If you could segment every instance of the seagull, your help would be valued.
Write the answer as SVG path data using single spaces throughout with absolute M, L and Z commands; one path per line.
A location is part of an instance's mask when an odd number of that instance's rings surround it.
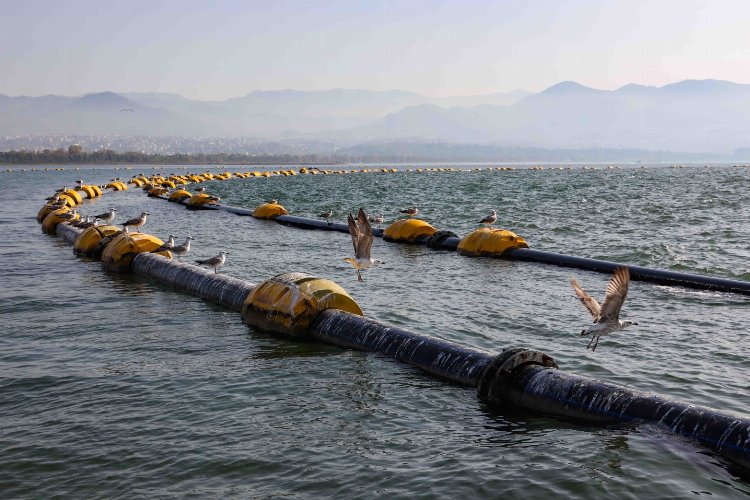
M 486 224 L 491 228 L 493 223 L 495 223 L 497 219 L 496 211 L 493 209 L 492 211 L 491 209 L 491 214 L 485 217 L 478 223 L 482 224 Z
M 157 252 L 170 251 L 174 248 L 175 239 L 174 235 L 170 234 L 167 242 L 161 245 L 160 247 L 153 251 L 153 252 Z
M 637 323 L 629 320 L 619 321 L 619 313 L 627 294 L 630 278 L 629 269 L 625 267 L 619 267 L 614 272 L 608 286 L 604 301 L 601 305 L 581 288 L 577 280 L 571 278 L 571 283 L 577 296 L 594 319 L 594 325 L 581 331 L 581 336 L 593 336 L 586 349 L 591 348 L 592 352 L 596 349 L 600 337 L 626 328 L 631 325 L 637 325 Z M 590 346 L 594 342 L 593 348 Z
M 376 215 L 378 216 L 372 217 L 373 216 L 368 217 L 368 221 L 373 222 L 376 224 L 378 229 L 380 229 L 381 224 L 384 222 L 384 218 L 383 214 Z
M 401 213 L 407 214 L 409 217 L 413 217 L 418 214 L 419 210 L 416 206 L 414 206 L 408 208 L 404 210 L 400 210 L 400 214 Z
M 150 213 L 143 211 L 139 217 L 131 219 L 122 224 L 124 227 L 131 226 L 138 230 L 141 227 L 146 223 L 147 217 Z
M 72 211 L 63 213 L 58 215 L 59 218 L 66 220 L 72 220 L 76 218 L 77 214 L 77 209 L 73 209 Z
M 320 214 L 318 215 L 321 217 L 325 218 L 327 222 L 329 225 L 331 224 L 329 219 L 333 214 L 332 208 L 331 210 L 330 207 L 327 211 Z
M 190 236 L 187 236 L 184 245 L 173 246 L 171 250 L 172 254 L 177 256 L 179 261 L 181 261 L 181 256 L 185 256 L 189 253 L 190 249 L 190 241 L 194 239 Z
M 108 212 L 93 216 L 96 220 L 97 219 L 106 224 L 110 224 L 113 220 L 114 219 L 116 210 L 111 208 Z
M 215 273 L 217 273 L 217 269 L 222 266 L 223 266 L 226 260 L 226 255 L 228 255 L 228 252 L 222 251 L 218 255 L 208 259 L 204 260 L 197 260 L 196 263 L 210 267 L 214 268 Z
M 266 200 L 265 203 L 274 205 L 278 204 L 278 203 L 277 199 L 269 199 L 271 200 Z
M 130 108 L 124 108 L 119 111 L 121 112 L 134 112 L 134 110 Z
M 347 219 L 355 254 L 355 258 L 344 258 L 343 260 L 354 266 L 357 271 L 358 281 L 363 281 L 360 271 L 374 266 L 378 264 L 384 264 L 379 260 L 375 260 L 371 258 L 371 249 L 374 237 L 370 224 L 364 210 L 360 207 L 356 221 L 350 212 Z

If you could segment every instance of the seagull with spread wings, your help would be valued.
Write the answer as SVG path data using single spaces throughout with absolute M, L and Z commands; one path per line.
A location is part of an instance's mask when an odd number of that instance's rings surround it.
M 625 267 L 619 267 L 614 272 L 608 285 L 604 301 L 601 306 L 596 300 L 583 290 L 577 280 L 571 278 L 571 283 L 577 296 L 593 318 L 594 325 L 581 331 L 581 336 L 593 336 L 586 349 L 591 348 L 593 352 L 597 347 L 600 337 L 618 331 L 622 330 L 631 325 L 637 325 L 637 323 L 629 320 L 623 321 L 619 319 L 620 311 L 627 295 L 630 278 L 629 268 Z
M 361 274 L 361 270 L 370 268 L 378 264 L 383 264 L 382 261 L 371 258 L 371 252 L 374 236 L 367 216 L 362 208 L 360 207 L 356 221 L 350 212 L 347 219 L 355 253 L 355 258 L 345 258 L 343 260 L 351 264 L 357 271 L 358 281 L 363 281 Z

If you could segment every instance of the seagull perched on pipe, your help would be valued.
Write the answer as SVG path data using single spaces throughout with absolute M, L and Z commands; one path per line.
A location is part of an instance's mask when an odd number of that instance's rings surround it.
M 419 211 L 418 207 L 414 206 L 413 206 L 404 210 L 400 210 L 400 214 L 401 213 L 407 214 L 409 217 L 413 217 L 417 215 Z
M 368 221 L 376 224 L 378 229 L 380 229 L 381 224 L 384 222 L 384 218 L 383 214 L 380 214 L 374 217 L 372 216 L 368 217 Z
M 497 219 L 496 211 L 493 209 L 492 211 L 491 209 L 491 214 L 485 217 L 478 223 L 482 224 L 487 224 L 489 228 L 491 228 L 493 223 L 495 223 Z
M 116 210 L 111 208 L 108 212 L 93 216 L 96 220 L 97 219 L 106 224 L 110 224 L 114 219 L 116 211 Z
M 185 256 L 189 253 L 190 249 L 190 241 L 194 239 L 190 236 L 187 236 L 184 245 L 173 246 L 170 250 L 172 254 L 177 256 L 179 261 L 181 261 L 181 256 Z
M 319 216 L 325 218 L 326 222 L 330 225 L 331 224 L 329 219 L 333 214 L 333 213 L 332 209 L 329 208 L 328 210 L 324 212 L 319 214 Z
M 153 251 L 153 253 L 156 253 L 166 251 L 171 251 L 174 247 L 175 240 L 175 236 L 171 234 L 170 234 L 168 238 L 168 241 L 160 246 L 160 247 Z
M 138 229 L 146 223 L 147 217 L 151 213 L 143 211 L 139 217 L 131 219 L 122 224 L 124 228 L 131 226 L 136 229 Z
M 621 321 L 619 317 L 621 308 L 627 295 L 630 278 L 629 269 L 625 267 L 619 267 L 614 272 L 608 285 L 604 301 L 601 305 L 583 290 L 575 279 L 571 279 L 571 283 L 578 298 L 593 317 L 594 325 L 581 331 L 581 336 L 593 336 L 586 349 L 591 348 L 592 352 L 596 349 L 600 337 L 626 328 L 631 325 L 637 325 L 637 323 L 629 320 Z
M 226 255 L 228 255 L 228 252 L 220 251 L 219 255 L 203 260 L 199 260 L 195 261 L 200 265 L 204 265 L 208 267 L 213 267 L 216 275 L 218 268 L 223 266 L 226 260 Z
M 347 219 L 350 233 L 355 253 L 355 258 L 344 258 L 343 260 L 354 266 L 357 271 L 358 281 L 363 281 L 361 274 L 361 269 L 367 269 L 383 262 L 379 260 L 375 260 L 371 258 L 371 248 L 373 243 L 374 237 L 368 218 L 363 209 L 360 207 L 356 222 L 351 212 Z

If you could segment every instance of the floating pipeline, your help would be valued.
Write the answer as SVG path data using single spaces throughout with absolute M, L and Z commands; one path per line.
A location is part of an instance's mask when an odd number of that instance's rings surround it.
M 634 390 L 624 386 L 590 379 L 558 370 L 541 367 L 532 363 L 504 373 L 493 368 L 499 365 L 496 360 L 480 381 L 478 388 L 479 397 L 494 407 L 515 406 L 536 412 L 558 416 L 585 423 L 600 425 L 633 422 L 651 422 L 715 450 L 721 456 L 750 471 L 750 418 L 721 412 L 711 408 L 683 403 L 666 397 Z M 497 359 L 502 362 L 503 354 Z
M 750 295 L 750 282 L 730 279 L 677 272 L 574 256 L 528 248 L 514 248 L 510 247 L 496 254 L 487 251 L 484 255 L 492 255 L 506 259 L 549 264 L 611 274 L 616 268 L 626 266 L 631 270 L 631 280 L 648 282 L 663 285 Z M 446 230 L 418 235 L 413 238 L 386 238 L 387 241 L 406 242 L 425 245 L 431 248 L 439 250 L 457 251 L 463 239 Z M 282 225 L 301 229 L 334 231 L 349 234 L 348 225 L 340 223 L 289 215 L 281 215 L 272 219 Z M 216 204 L 215 209 L 245 215 L 252 215 L 252 210 Z M 373 228 L 373 234 L 378 237 L 384 237 L 386 230 Z M 521 237 L 516 244 L 527 245 Z M 517 236 L 509 232 L 512 236 L 503 239 L 511 239 Z M 471 234 L 484 231 L 480 229 Z M 400 219 L 404 221 L 417 219 Z
M 272 278 L 258 286 L 224 275 L 218 275 L 193 265 L 180 263 L 168 258 L 145 252 L 132 257 L 131 271 L 182 291 L 196 295 L 242 313 L 245 322 L 256 328 L 254 321 L 259 320 L 266 329 L 291 336 L 314 339 L 338 346 L 379 353 L 409 364 L 448 381 L 477 389 L 479 398 L 493 408 L 514 407 L 595 425 L 641 422 L 654 422 L 673 432 L 716 450 L 720 455 L 746 469 L 750 469 L 750 418 L 721 412 L 710 408 L 682 403 L 663 396 L 645 393 L 622 386 L 562 372 L 549 355 L 528 349 L 508 349 L 498 353 L 480 350 L 383 324 L 360 315 L 361 311 L 341 287 L 325 280 L 298 273 L 290 273 Z M 68 241 L 82 231 L 65 223 L 57 225 L 56 231 Z
M 528 248 L 508 248 L 499 255 L 504 259 L 551 264 L 563 267 L 569 267 L 610 274 L 618 267 L 627 266 L 630 270 L 631 280 L 648 282 L 663 285 L 750 295 L 750 282 L 730 279 L 677 272 L 574 256 Z M 282 214 L 274 219 L 278 224 L 303 229 L 314 229 L 349 233 L 348 225 L 339 223 Z M 416 237 L 410 242 L 427 245 L 432 249 L 457 251 L 462 239 L 449 232 L 438 231 L 432 234 Z M 228 211 L 250 211 L 221 205 L 216 208 Z M 373 228 L 373 235 L 380 237 L 384 236 L 385 230 Z M 392 239 L 389 241 L 406 241 Z
M 680 286 L 689 288 L 750 295 L 750 282 L 656 269 L 638 266 L 627 265 L 630 271 L 631 280 L 643 281 L 668 286 Z M 626 265 L 614 262 L 578 257 L 533 249 L 509 249 L 502 257 L 514 260 L 552 264 L 563 267 L 569 267 L 610 274 L 617 268 Z
M 241 311 L 247 297 L 256 285 L 222 274 L 215 274 L 203 268 L 188 264 L 174 261 L 152 253 L 140 253 L 133 258 L 131 266 L 133 273 L 145 277 L 151 278 L 161 283 L 166 284 L 177 290 L 191 294 L 218 304 L 237 312 Z
M 513 407 L 588 424 L 605 425 L 624 423 L 652 422 L 715 450 L 722 456 L 746 469 L 750 469 L 750 418 L 721 412 L 711 408 L 684 403 L 663 396 L 641 392 L 624 386 L 590 379 L 561 371 L 551 357 L 543 353 L 527 349 L 507 349 L 499 354 L 471 348 L 393 327 L 347 312 L 330 309 L 319 314 L 310 326 L 310 336 L 327 343 L 343 347 L 380 353 L 420 368 L 429 373 L 461 385 L 477 388 L 480 400 L 497 409 Z

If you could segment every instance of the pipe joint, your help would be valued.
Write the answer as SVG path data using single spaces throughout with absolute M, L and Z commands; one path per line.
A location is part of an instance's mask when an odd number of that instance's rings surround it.
M 479 379 L 477 388 L 479 398 L 485 401 L 493 403 L 499 403 L 503 400 L 504 388 L 525 368 L 532 365 L 557 369 L 557 365 L 552 357 L 542 352 L 524 348 L 507 348 L 497 355 L 487 367 Z

